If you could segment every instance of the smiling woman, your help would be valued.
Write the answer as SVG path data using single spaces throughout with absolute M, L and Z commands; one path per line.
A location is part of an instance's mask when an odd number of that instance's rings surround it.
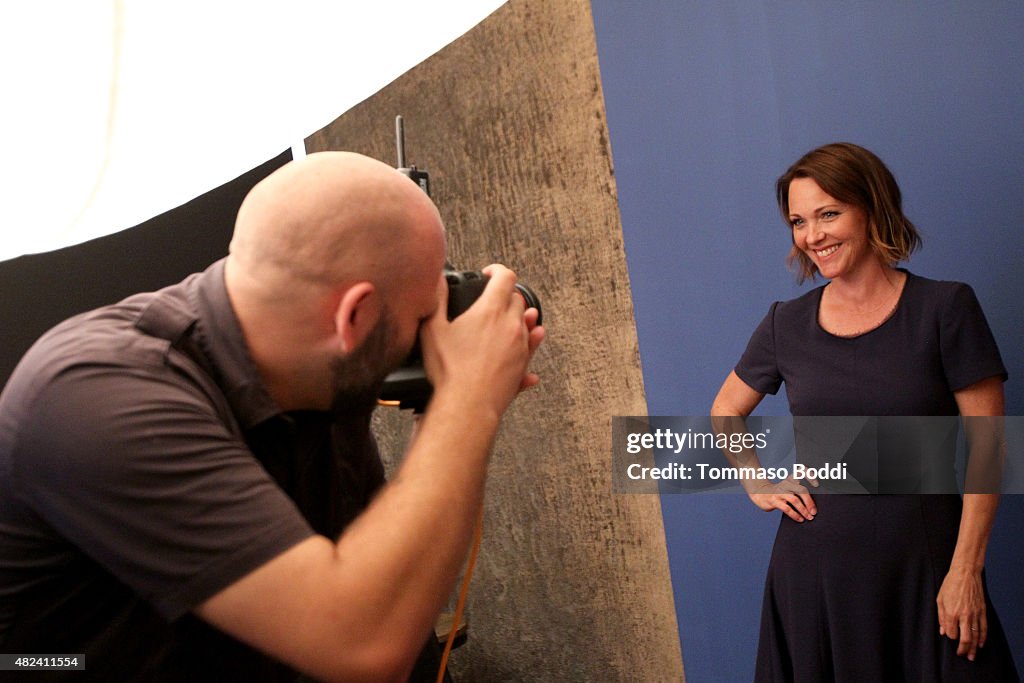
M 901 191 L 894 177 L 882 161 L 869 150 L 850 143 L 834 143 L 811 151 L 791 166 L 776 184 L 776 196 L 782 216 L 793 229 L 794 248 L 789 257 L 790 265 L 798 264 L 800 282 L 818 274 L 818 265 L 806 248 L 808 239 L 804 232 L 802 244 L 798 244 L 798 236 L 811 218 L 818 218 L 828 226 L 852 211 L 840 225 L 853 230 L 856 237 L 864 236 L 880 261 L 889 267 L 906 260 L 921 244 L 921 238 L 912 222 L 903 214 Z M 811 244 L 823 252 L 834 245 L 838 238 L 834 236 L 831 243 Z M 857 223 L 857 228 L 848 225 L 846 221 Z
M 799 250 L 809 258 L 822 276 L 832 280 L 838 275 L 850 276 L 865 268 L 870 268 L 875 258 L 871 251 L 868 239 L 868 223 L 865 213 L 860 207 L 840 202 L 828 194 L 811 178 L 795 178 L 789 186 L 790 206 L 789 222 L 792 226 L 794 248 Z
M 906 281 L 906 273 L 894 269 L 897 263 L 906 259 L 921 243 L 916 227 L 903 215 L 901 193 L 895 179 L 880 159 L 870 151 L 849 143 L 836 143 L 811 151 L 793 165 L 777 182 L 776 193 L 782 215 L 792 228 L 793 249 L 789 258 L 789 263 L 799 262 L 801 280 L 820 275 L 836 284 L 823 290 L 818 312 L 818 322 L 825 331 L 838 336 L 853 337 L 879 327 L 895 312 Z
M 767 393 L 775 394 L 784 382 L 792 415 L 874 416 L 879 415 L 1003 415 L 1005 367 L 974 292 L 966 284 L 925 279 L 897 267 L 921 243 L 915 227 L 902 213 L 900 190 L 879 157 L 853 144 L 839 143 L 813 150 L 794 164 L 777 182 L 776 191 L 783 218 L 791 226 L 793 247 L 789 260 L 801 280 L 822 275 L 830 282 L 794 300 L 774 303 L 714 401 L 712 416 L 748 416 Z M 763 511 L 782 511 L 765 587 L 755 680 L 915 680 L 1018 681 L 1008 642 L 987 594 L 983 572 L 986 547 L 998 501 L 997 494 L 918 495 L 914 482 L 879 482 L 878 490 L 893 495 L 810 495 L 804 477 L 778 482 L 754 481 L 744 484 L 751 501 Z M 977 441 L 968 433 L 972 451 Z

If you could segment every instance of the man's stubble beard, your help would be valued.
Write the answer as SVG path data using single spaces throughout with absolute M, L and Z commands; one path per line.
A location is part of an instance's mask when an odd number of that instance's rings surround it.
M 395 329 L 389 312 L 385 308 L 376 324 L 358 348 L 346 356 L 333 359 L 331 369 L 334 392 L 331 409 L 336 413 L 356 412 L 361 413 L 370 412 L 375 406 L 386 377 L 401 364 L 408 354 L 408 350 L 402 351 L 393 347 Z

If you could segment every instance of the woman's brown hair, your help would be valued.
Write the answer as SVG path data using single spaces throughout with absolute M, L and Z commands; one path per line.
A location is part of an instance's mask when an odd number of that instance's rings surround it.
M 916 228 L 903 213 L 901 192 L 891 172 L 879 158 L 867 149 L 851 143 L 833 143 L 810 151 L 793 164 L 776 182 L 776 197 L 784 221 L 790 225 L 788 195 L 790 183 L 797 178 L 812 178 L 823 191 L 841 202 L 859 207 L 864 211 L 868 222 L 868 239 L 873 249 L 886 264 L 893 265 L 908 258 L 912 252 L 921 246 L 922 240 Z M 797 271 L 799 282 L 816 277 L 818 271 L 812 260 L 794 245 L 786 264 Z

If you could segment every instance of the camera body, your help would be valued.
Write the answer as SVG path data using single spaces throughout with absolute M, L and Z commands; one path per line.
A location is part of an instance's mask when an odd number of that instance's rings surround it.
M 396 405 L 401 408 L 411 409 L 418 413 L 424 410 L 432 394 L 432 387 L 423 368 L 421 353 L 418 340 L 405 362 L 385 379 L 379 398 L 380 402 L 387 405 Z M 490 277 L 478 271 L 459 271 L 445 267 L 444 274 L 448 287 L 448 297 L 447 318 L 452 320 L 467 310 L 483 292 Z M 527 307 L 532 307 L 538 309 L 538 325 L 541 321 L 541 312 L 539 299 L 531 289 L 522 283 L 516 283 L 516 290 L 523 297 Z

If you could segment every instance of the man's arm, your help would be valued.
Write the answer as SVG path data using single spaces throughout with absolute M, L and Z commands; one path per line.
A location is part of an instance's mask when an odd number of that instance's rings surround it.
M 522 299 L 514 293 L 515 275 L 501 267 L 490 269 L 491 280 L 477 303 L 451 323 L 446 320 L 443 291 L 439 310 L 421 329 L 425 366 L 435 393 L 396 477 L 335 544 L 320 536 L 305 540 L 218 593 L 197 608 L 197 614 L 219 628 L 310 675 L 330 679 L 387 680 L 405 677 L 449 594 L 463 560 L 482 499 L 487 460 L 503 413 L 520 388 L 537 380 L 525 371 L 530 357 L 543 338 L 543 329 L 535 326 L 535 311 L 524 314 Z

